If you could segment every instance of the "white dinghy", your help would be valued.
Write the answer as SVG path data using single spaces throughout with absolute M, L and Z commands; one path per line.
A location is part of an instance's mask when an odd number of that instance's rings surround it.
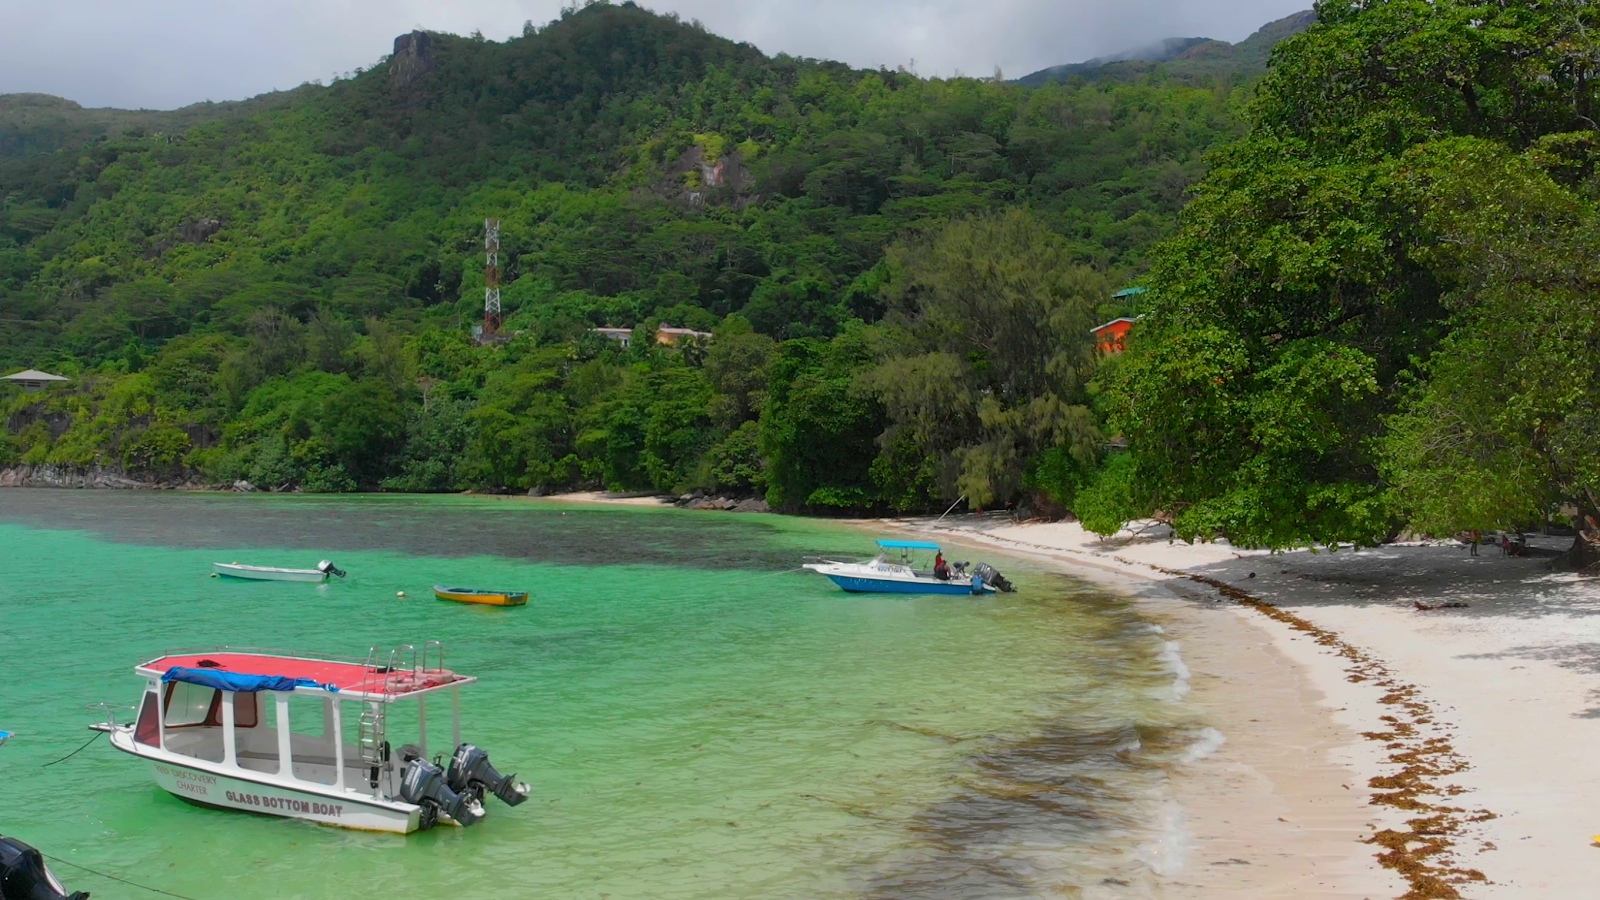
M 331 561 L 323 560 L 313 569 L 298 569 L 254 566 L 235 563 L 213 563 L 213 574 L 222 577 L 244 580 L 323 583 L 331 576 L 345 577 L 347 573 L 333 565 Z

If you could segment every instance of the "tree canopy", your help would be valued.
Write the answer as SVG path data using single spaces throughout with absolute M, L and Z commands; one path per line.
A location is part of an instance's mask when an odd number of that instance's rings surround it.
M 927 508 L 968 493 L 974 503 L 1006 503 L 1041 485 L 1068 485 L 1099 463 L 1087 328 L 1115 308 L 1109 290 L 1146 270 L 1151 242 L 1169 235 L 1211 148 L 1241 133 L 1236 112 L 1249 87 L 1227 78 L 1168 80 L 1158 67 L 1139 77 L 1028 88 L 979 79 L 932 79 L 762 53 L 628 3 L 592 3 L 506 42 L 424 33 L 401 36 L 392 57 L 326 86 L 308 85 L 257 103 L 144 127 L 63 117 L 51 144 L 0 158 L 0 363 L 72 374 L 72 386 L 10 399 L 3 462 L 122 465 L 139 471 L 307 490 L 533 490 L 595 485 L 622 490 L 720 490 L 756 494 L 793 509 Z M 500 218 L 506 344 L 473 341 L 483 302 L 483 220 Z M 654 344 L 663 324 L 716 333 L 710 343 Z M 634 330 L 626 351 L 591 330 L 602 325 Z
M 1129 358 L 1117 369 L 1113 425 L 1129 438 L 1132 491 L 1113 491 L 1127 516 L 1163 511 L 1183 535 L 1272 547 L 1378 541 L 1409 523 L 1433 531 L 1539 522 L 1565 503 L 1595 511 L 1591 442 L 1578 437 L 1594 398 L 1592 314 L 1580 308 L 1590 288 L 1583 262 L 1594 233 L 1596 11 L 1582 3 L 1525 4 L 1376 0 L 1317 4 L 1318 24 L 1282 44 L 1247 110 L 1248 135 L 1217 153 L 1176 236 L 1153 252 L 1152 303 Z

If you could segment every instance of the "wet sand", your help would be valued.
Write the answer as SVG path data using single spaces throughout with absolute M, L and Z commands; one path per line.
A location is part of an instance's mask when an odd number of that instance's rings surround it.
M 1358 552 L 1269 554 L 1169 541 L 1161 528 L 1104 542 L 1073 524 L 1014 525 L 1001 520 L 965 519 L 892 523 L 998 549 L 1126 590 L 1179 642 L 1195 688 L 1190 697 L 1227 740 L 1220 750 L 1183 768 L 1173 779 L 1191 841 L 1184 867 L 1166 878 L 1165 895 L 1176 898 L 1246 897 L 1375 898 L 1385 897 L 1552 898 L 1592 895 L 1600 875 L 1600 764 L 1600 581 L 1551 571 L 1545 559 L 1503 558 L 1491 547 L 1474 559 L 1458 544 L 1395 546 Z M 1417 604 L 1467 603 L 1463 608 L 1417 610 Z

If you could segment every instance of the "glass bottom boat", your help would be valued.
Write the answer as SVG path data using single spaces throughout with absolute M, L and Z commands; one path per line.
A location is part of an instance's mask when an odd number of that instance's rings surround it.
M 148 762 L 158 787 L 196 805 L 308 820 L 331 826 L 409 834 L 442 823 L 469 826 L 484 818 L 483 797 L 490 792 L 512 806 L 526 801 L 530 788 L 495 770 L 484 751 L 460 739 L 460 690 L 477 680 L 444 669 L 442 647 L 430 641 L 420 655 L 408 644 L 381 658 L 375 648 L 364 660 L 231 648 L 172 652 L 134 667 L 146 684 L 132 724 L 119 724 L 107 705 L 107 721 L 90 727 L 109 734 L 113 748 Z M 449 699 L 453 754 L 429 760 L 427 712 Z M 416 742 L 394 747 L 391 732 L 416 735 Z

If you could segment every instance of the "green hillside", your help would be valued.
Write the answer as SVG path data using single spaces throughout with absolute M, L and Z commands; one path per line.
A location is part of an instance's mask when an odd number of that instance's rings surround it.
M 178 131 L 209 122 L 246 116 L 259 111 L 285 106 L 292 100 L 288 92 L 275 92 L 242 101 L 200 103 L 169 111 L 86 108 L 70 100 L 43 94 L 0 94 L 0 164 L 13 159 L 30 157 L 78 147 L 102 139 L 119 137 L 130 132 L 149 133 Z
M 1061 500 L 1098 453 L 1087 329 L 1174 223 L 1209 149 L 1237 135 L 1238 89 L 1140 80 L 1027 88 L 968 79 L 938 80 L 763 54 L 627 3 L 591 5 L 506 43 L 425 32 L 400 37 L 394 55 L 344 81 L 273 95 L 245 113 L 159 133 L 134 128 L 0 164 L 0 365 L 62 371 L 76 381 L 45 395 L 11 396 L 1 462 L 117 465 L 140 474 L 310 489 L 519 490 L 575 486 L 761 493 L 788 507 L 922 507 L 966 493 L 979 503 L 1007 502 L 1034 486 Z M 500 217 L 509 344 L 478 346 L 469 335 L 482 310 L 482 221 Z M 659 323 L 716 332 L 708 346 L 619 348 L 588 330 L 605 324 L 650 331 Z
M 1066 81 L 1075 77 L 1091 80 L 1140 78 L 1159 71 L 1164 76 L 1195 83 L 1211 82 L 1219 78 L 1254 78 L 1264 74 L 1273 49 L 1282 41 L 1306 30 L 1316 19 L 1316 13 L 1307 10 L 1267 24 L 1238 44 L 1206 38 L 1170 38 L 1152 45 L 1078 63 L 1055 66 L 1032 73 L 1017 80 L 1018 84 L 1035 87 L 1054 81 Z

